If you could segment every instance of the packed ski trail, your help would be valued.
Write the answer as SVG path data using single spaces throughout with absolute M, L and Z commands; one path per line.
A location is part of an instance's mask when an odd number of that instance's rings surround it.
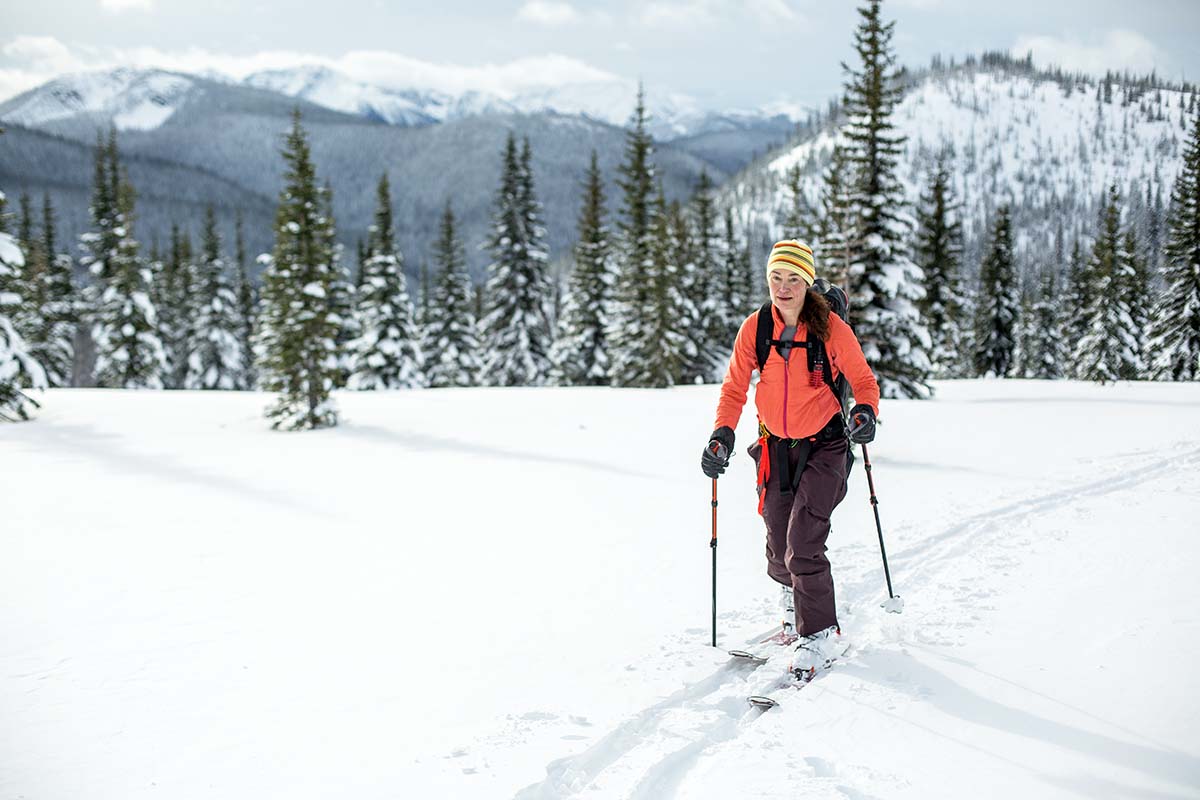
M 661 798 L 1200 797 L 1200 701 L 1190 672 L 1200 660 L 1200 540 L 1200 386 L 967 381 L 941 384 L 932 403 L 886 401 L 872 459 L 900 616 L 881 611 L 887 595 L 860 462 L 829 541 L 848 656 L 799 691 L 786 685 L 786 651 L 757 668 L 724 652 L 757 641 L 777 621 L 776 592 L 766 575 L 749 458 L 753 413 L 743 418 L 732 468 L 720 481 L 718 648 L 710 647 L 709 484 L 696 465 L 717 397 L 713 386 L 658 392 L 548 389 L 340 394 L 347 423 L 337 430 L 293 436 L 263 429 L 264 395 L 50 391 L 38 422 L 0 430 L 0 479 L 18 502 L 0 545 L 0 798 L 254 797 Z M 746 704 L 747 694 L 770 694 L 780 705 L 765 712 Z
M 719 667 L 710 677 L 692 684 L 621 725 L 582 754 L 551 763 L 546 780 L 515 795 L 518 800 L 598 797 L 650 798 L 675 796 L 690 771 L 720 748 L 746 750 L 725 745 L 745 731 L 764 711 L 746 707 L 745 696 L 775 690 L 772 697 L 785 705 L 795 705 L 787 696 L 804 688 L 786 678 L 786 650 L 780 649 L 770 663 L 759 669 L 736 659 Z M 929 584 L 944 577 L 967 551 L 989 558 L 992 566 L 1013 565 L 1003 538 L 1025 525 L 1027 530 L 1037 518 L 1088 498 L 1135 491 L 1173 471 L 1191 472 L 1200 467 L 1200 448 L 1175 446 L 1180 451 L 1164 458 L 1148 453 L 1127 454 L 1137 462 L 1106 475 L 1096 475 L 1052 492 L 1035 494 L 974 514 L 892 557 L 906 581 L 906 589 L 918 596 L 931 596 Z M 888 668 L 890 644 L 919 648 L 924 654 L 974 668 L 919 642 L 894 635 L 905 627 L 870 609 L 882 577 L 869 567 L 842 592 L 859 600 L 850 602 L 852 618 L 864 614 L 873 617 L 860 632 L 854 650 L 833 668 L 869 680 L 873 669 Z M 1137 733 L 1043 694 L 1042 698 L 1117 731 L 1121 738 L 1082 733 L 1049 721 L 1038 720 L 1053 737 L 1076 738 L 1118 762 L 1138 763 L 1152 774 L 1171 777 L 1200 791 L 1200 760 L 1175 748 L 1141 747 L 1127 740 L 1141 738 Z M 991 596 L 976 581 L 960 578 L 958 595 L 961 602 L 948 614 L 923 614 L 924 624 L 933 627 L 962 627 L 961 612 L 974 599 Z M 795 791 L 813 791 L 810 779 L 830 770 L 828 762 L 817 760 L 821 765 L 795 783 Z M 1004 707 L 975 697 L 986 713 L 1002 720 L 1006 715 L 1019 717 Z M 986 678 L 1029 691 L 1003 674 L 981 672 Z M 840 796 L 860 796 L 846 785 L 837 785 Z M 1028 547 L 1033 542 L 1024 534 L 1015 544 Z M 781 780 L 779 797 L 799 796 L 790 794 Z M 662 757 L 647 766 L 648 752 Z M 761 641 L 759 634 L 745 641 L 748 646 Z M 871 658 L 857 658 L 865 648 Z

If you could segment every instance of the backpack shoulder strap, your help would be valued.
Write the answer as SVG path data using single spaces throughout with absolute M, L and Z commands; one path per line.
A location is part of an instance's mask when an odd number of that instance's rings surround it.
M 774 321 L 770 302 L 766 302 L 759 310 L 757 314 L 756 343 L 756 354 L 759 371 L 762 372 L 769 356 L 774 325 Z

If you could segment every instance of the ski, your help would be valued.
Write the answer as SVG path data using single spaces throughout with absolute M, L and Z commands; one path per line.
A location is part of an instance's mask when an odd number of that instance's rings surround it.
M 814 680 L 828 671 L 839 661 L 851 653 L 852 648 L 847 647 L 838 658 L 826 662 L 823 666 L 804 671 L 798 673 L 790 670 L 782 679 L 787 684 L 777 686 L 774 694 L 789 686 L 797 690 L 802 689 Z M 754 707 L 764 710 L 768 710 L 778 705 L 778 701 L 769 694 L 755 694 L 747 697 L 747 702 Z
M 785 628 L 782 624 L 751 640 L 755 650 L 759 650 L 758 645 L 769 645 L 783 647 L 789 646 L 796 641 L 797 637 L 790 628 Z M 764 655 L 760 652 L 752 652 L 748 650 L 734 649 L 726 652 L 736 660 L 748 662 L 760 666 L 766 663 L 769 659 L 770 655 Z

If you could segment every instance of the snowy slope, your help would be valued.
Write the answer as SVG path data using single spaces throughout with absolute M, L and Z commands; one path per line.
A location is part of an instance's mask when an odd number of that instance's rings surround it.
M 1092 229 L 1097 201 L 1114 182 L 1127 203 L 1133 193 L 1142 199 L 1158 190 L 1165 204 L 1181 165 L 1190 97 L 1172 89 L 1152 90 L 1125 106 L 1121 84 L 1113 83 L 1113 102 L 1098 102 L 1096 80 L 1071 89 L 1046 77 L 998 68 L 961 68 L 930 72 L 905 94 L 893 119 L 898 134 L 907 137 L 898 173 L 910 204 L 915 204 L 928 185 L 930 169 L 938 153 L 949 147 L 949 164 L 957 198 L 961 199 L 969 244 L 976 245 L 987 231 L 992 210 L 1004 203 L 1014 204 L 1017 253 L 1044 261 L 1049 256 L 1058 225 L 1063 225 L 1068 242 L 1079 232 Z M 779 227 L 793 199 L 785 181 L 788 170 L 798 165 L 804 173 L 802 188 L 810 207 L 819 207 L 824 171 L 835 141 L 845 141 L 838 127 L 825 126 L 769 160 L 762 161 L 723 187 L 723 202 L 733 205 L 746 223 L 770 227 L 774 239 L 784 233 Z
M 0 428 L 0 484 L 9 498 L 0 545 L 0 798 L 396 798 L 1194 797 L 1200 794 L 1200 699 L 1191 675 L 1200 653 L 1200 540 L 1200 385 L 979 382 L 940 383 L 934 402 L 886 401 L 872 456 L 894 579 L 907 609 L 888 615 L 874 526 L 860 469 L 835 517 L 831 545 L 842 625 L 854 648 L 846 661 L 765 715 L 744 704 L 748 691 L 771 689 L 776 663 L 751 673 L 709 646 L 709 485 L 695 464 L 716 404 L 716 386 L 671 390 L 495 389 L 339 394 L 346 424 L 321 433 L 277 434 L 264 427 L 264 394 L 51 390 L 37 422 Z M 720 646 L 738 646 L 775 622 L 749 459 L 741 451 L 720 485 Z M 750 440 L 754 416 L 747 412 L 738 431 L 740 452 Z

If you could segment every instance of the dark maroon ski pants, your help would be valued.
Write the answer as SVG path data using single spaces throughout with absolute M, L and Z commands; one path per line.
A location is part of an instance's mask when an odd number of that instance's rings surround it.
M 763 508 L 766 536 L 767 571 L 772 579 L 793 589 L 797 633 L 808 635 L 837 624 L 834 586 L 826 544 L 830 531 L 830 517 L 835 507 L 845 498 L 848 462 L 848 444 L 843 436 L 833 441 L 813 441 L 798 484 L 791 495 L 783 493 L 779 485 L 777 464 L 772 462 Z M 799 465 L 802 447 L 786 448 L 793 472 Z M 748 450 L 757 463 L 762 457 L 757 443 Z M 781 452 L 780 448 L 772 447 L 772 457 Z

